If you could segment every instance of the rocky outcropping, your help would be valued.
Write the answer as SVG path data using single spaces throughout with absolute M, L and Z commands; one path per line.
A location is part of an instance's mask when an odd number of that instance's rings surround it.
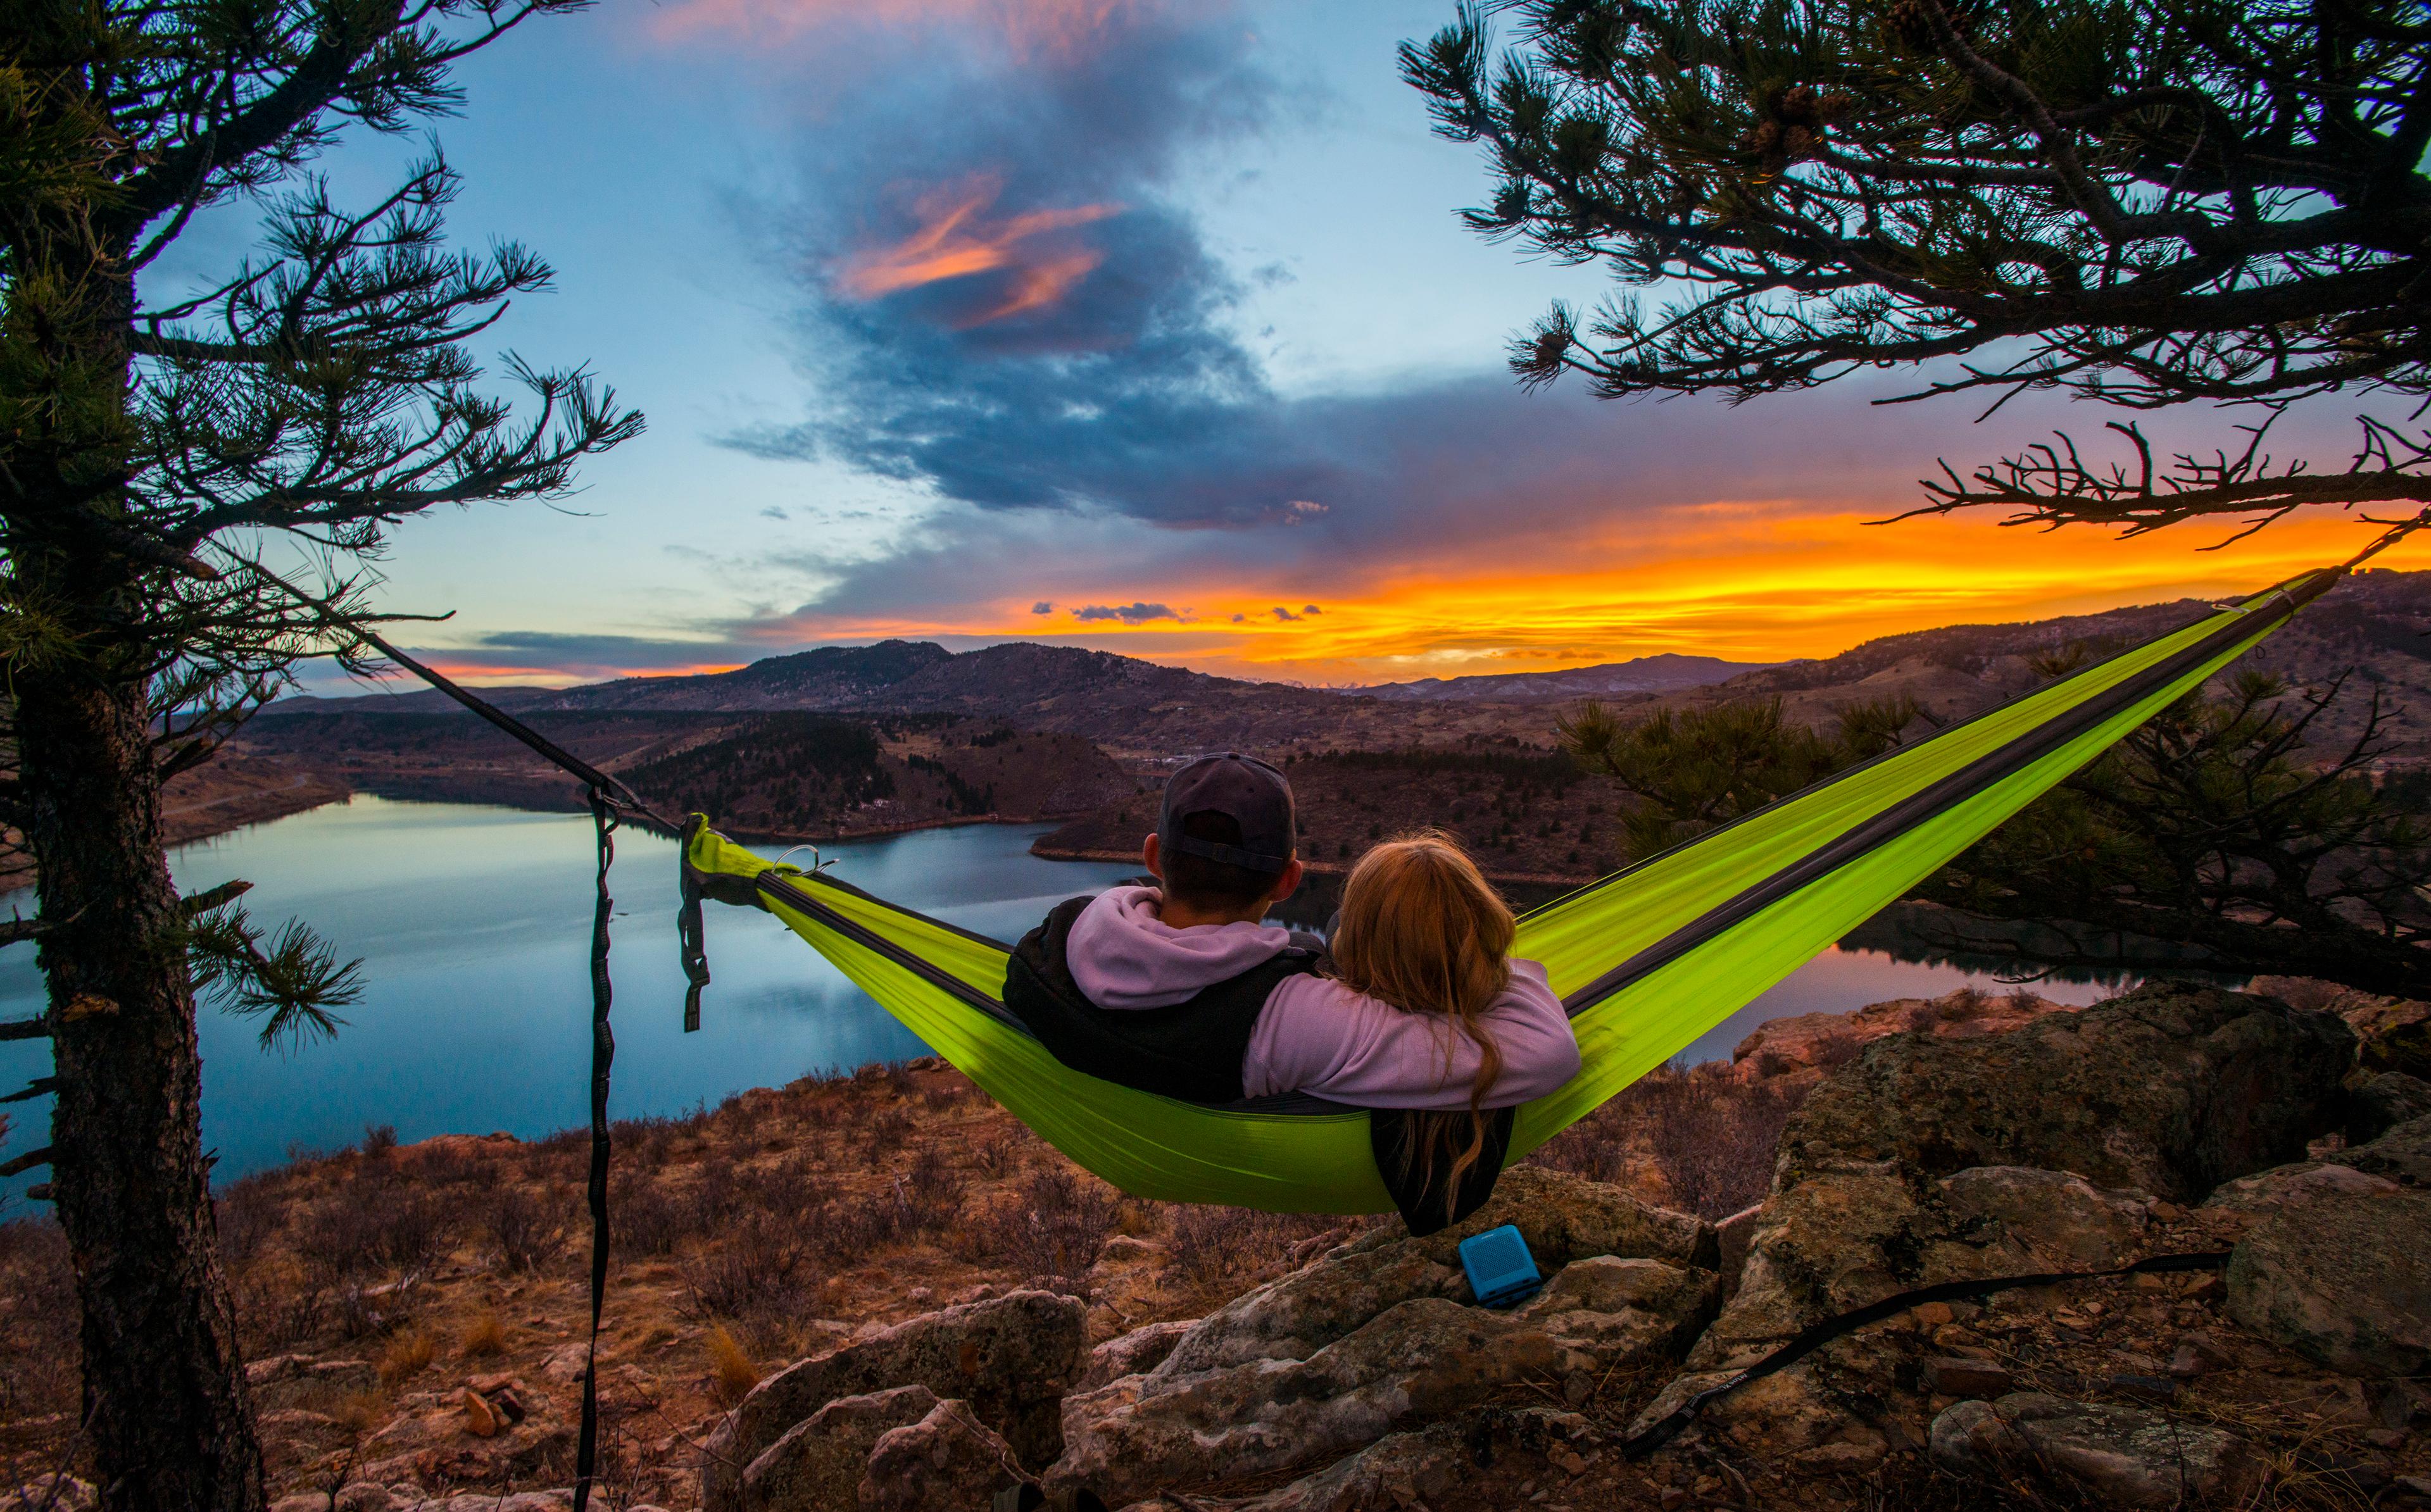
M 2156 986 L 2080 1013 L 2033 1015 L 2004 1035 L 1892 1034 L 1832 1073 L 1791 1123 L 1768 1200 L 1717 1227 L 1569 1174 L 1518 1167 L 1483 1213 L 1426 1239 L 1377 1228 L 1195 1320 L 1148 1325 L 1083 1352 L 1079 1304 L 1032 1292 L 914 1321 L 772 1377 L 719 1433 L 740 1478 L 705 1503 L 714 1512 L 981 1506 L 1015 1473 L 1134 1511 L 1217 1501 L 1238 1512 L 1378 1512 L 1424 1504 L 1847 1506 L 1833 1489 L 1938 1474 L 2036 1487 L 2085 1507 L 2236 1504 L 2277 1460 L 2398 1506 L 2431 1505 L 2430 1446 L 2431 1395 L 2398 1378 L 2431 1366 L 2431 1117 L 2388 1118 L 2431 1099 L 2431 1088 L 2389 1072 L 2344 1086 L 2355 1040 L 2339 1018 L 2251 995 Z M 1818 1322 L 1935 1283 L 2105 1271 L 2144 1257 L 2234 1253 L 2229 1267 L 1986 1292 L 1891 1312 L 1710 1402 L 1681 1436 L 1650 1455 L 1623 1448 L 1632 1436 Z M 1475 1306 L 1456 1257 L 1460 1239 L 1503 1221 L 1518 1225 L 1548 1279 L 1538 1296 L 1509 1311 Z M 1037 1361 L 1038 1387 L 981 1359 Z M 2339 1148 L 2335 1133 L 2374 1120 L 2378 1137 Z M 2293 1403 L 2277 1438 L 2258 1403 Z
M 2222 1209 L 2188 1209 L 2179 1200 L 2304 1151 L 2307 1139 L 2339 1125 L 2351 1038 L 2338 1018 L 2243 994 L 2157 986 L 2079 1013 L 2038 1018 L 2004 1037 L 1954 1040 L 1916 1034 L 1883 1039 L 1821 1087 L 1786 1130 L 1773 1191 L 1753 1221 L 1733 1299 L 1688 1353 L 1688 1371 L 1640 1415 L 1641 1426 L 1769 1353 L 1813 1324 L 1908 1290 L 1953 1281 L 2114 1269 L 2153 1253 L 2225 1249 L 2248 1221 Z M 1914 1439 L 1935 1389 L 1926 1366 L 1931 1331 L 1863 1330 L 1718 1402 L 1705 1414 L 1712 1430 L 1740 1447 L 1812 1469 L 1869 1469 Z
M 1882 1161 L 1920 1176 L 1941 1176 L 1972 1167 L 2010 1165 L 2076 1172 L 2095 1185 L 2196 1202 L 2222 1181 L 2304 1155 L 2307 1140 L 2336 1124 L 2355 1051 L 2354 1035 L 2337 1016 L 2247 994 L 2163 983 L 2079 1012 L 2042 1017 L 2006 1035 L 1972 1040 L 1908 1035 L 1887 1038 L 1817 1090 L 1783 1136 L 1782 1187 L 1794 1186 L 1809 1173 Z
M 933 1413 L 935 1404 L 956 1402 L 1021 1462 L 1043 1466 L 1062 1452 L 1058 1418 L 1061 1401 L 1081 1371 L 1087 1349 L 1084 1304 L 1078 1299 L 1044 1291 L 1025 1290 L 926 1315 L 777 1372 L 752 1389 L 713 1434 L 703 1452 L 703 1512 L 740 1512 L 746 1505 L 777 1509 L 821 1504 L 746 1499 L 746 1485 L 755 1468 L 790 1485 L 830 1487 L 840 1482 L 853 1444 L 868 1436 L 864 1457 L 876 1450 L 878 1436 Z M 832 1404 L 840 1410 L 830 1421 L 837 1441 L 810 1426 Z M 761 1461 L 789 1437 L 791 1447 L 763 1470 Z M 921 1400 L 897 1388 L 924 1388 L 928 1405 L 905 1418 Z M 864 1399 L 847 1411 L 841 1404 L 848 1397 Z
M 1048 1476 L 1049 1486 L 1088 1487 L 1115 1505 L 1162 1487 L 1194 1486 L 1351 1454 L 1409 1421 L 1461 1410 L 1526 1380 L 1555 1381 L 1566 1398 L 1584 1403 L 1610 1371 L 1672 1360 L 1710 1314 L 1719 1295 L 1712 1228 L 1690 1217 L 1647 1206 L 1618 1190 L 1560 1172 L 1526 1168 L 1509 1172 L 1492 1203 L 1460 1225 L 1421 1239 L 1379 1233 L 1331 1252 L 1307 1269 L 1248 1294 L 1190 1327 L 1155 1369 L 1065 1399 L 1063 1454 Z M 1519 1225 L 1549 1281 L 1525 1306 L 1504 1314 L 1474 1306 L 1455 1254 L 1459 1240 L 1507 1221 Z

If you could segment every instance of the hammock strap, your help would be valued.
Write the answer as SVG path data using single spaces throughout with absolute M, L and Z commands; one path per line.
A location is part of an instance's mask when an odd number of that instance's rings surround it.
M 1799 1362 L 1828 1343 L 1860 1328 L 1930 1303 L 1970 1299 L 2013 1289 L 2154 1273 L 2217 1271 L 2228 1264 L 2231 1251 L 2164 1254 L 2108 1270 L 2035 1273 L 1948 1282 L 1907 1290 L 1813 1324 L 1772 1352 L 1720 1383 L 1692 1396 L 1668 1414 L 1631 1437 L 1618 1447 L 1623 1458 L 1639 1459 L 1671 1440 L 1711 1402 Z
M 609 885 L 614 852 L 612 835 L 624 811 L 634 812 L 672 834 L 684 832 L 652 811 L 623 784 L 402 651 L 361 624 L 354 624 L 352 633 L 457 703 L 585 784 L 596 837 L 595 899 L 589 960 L 593 1004 L 590 1091 L 590 1149 L 587 1195 L 592 1229 L 590 1277 L 590 1328 L 578 1421 L 573 1512 L 587 1512 L 596 1468 L 597 1443 L 596 1344 L 603 1312 L 611 1238 L 608 1188 L 611 1155 L 608 1111 L 614 1044 L 610 1020 L 613 992 L 608 959 L 613 903 Z M 692 983 L 690 1011 L 696 1015 L 698 990 L 708 980 L 706 962 L 698 953 L 699 922 L 696 899 L 686 933 L 685 967 Z M 310 605 L 320 603 L 288 586 L 288 591 Z
M 609 968 L 610 930 L 613 903 L 609 885 L 614 852 L 612 834 L 618 825 L 615 803 L 596 786 L 587 794 L 595 823 L 596 849 L 595 895 L 590 958 L 593 1006 L 590 1094 L 590 1146 L 587 1196 L 592 1226 L 589 1335 L 580 1403 L 573 1512 L 586 1512 L 597 1463 L 597 1341 L 602 1317 L 611 1243 L 608 1184 L 611 1156 L 608 1110 L 614 1043 L 611 1021 L 612 984 Z

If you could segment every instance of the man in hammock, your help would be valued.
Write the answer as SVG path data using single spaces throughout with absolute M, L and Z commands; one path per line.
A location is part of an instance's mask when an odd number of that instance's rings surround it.
M 1189 763 L 1168 782 L 1156 832 L 1144 840 L 1143 860 L 1159 887 L 1127 886 L 1061 903 L 1013 952 L 1002 1001 L 1065 1065 L 1111 1081 L 1195 1103 L 1216 1105 L 1294 1090 L 1364 1107 L 1452 1111 L 1508 1107 L 1555 1088 L 1577 1072 L 1580 1056 L 1564 1010 L 1535 962 L 1502 958 L 1511 939 L 1504 910 L 1500 950 L 1480 964 L 1493 985 L 1453 1028 L 1443 1014 L 1356 991 L 1329 972 L 1321 941 L 1263 921 L 1299 886 L 1293 794 L 1283 773 L 1261 760 L 1228 753 Z M 1451 843 L 1437 837 L 1422 843 L 1458 855 Z M 1463 921 L 1448 917 L 1436 934 L 1451 935 Z

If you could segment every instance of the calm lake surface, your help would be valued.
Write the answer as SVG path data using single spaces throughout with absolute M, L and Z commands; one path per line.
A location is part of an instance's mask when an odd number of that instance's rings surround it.
M 223 1181 L 283 1161 L 293 1151 L 335 1148 L 359 1140 L 366 1125 L 392 1124 L 406 1142 L 443 1133 L 546 1134 L 586 1120 L 593 836 L 587 816 L 361 797 L 180 848 L 172 858 L 177 885 L 189 894 L 238 876 L 257 884 L 245 901 L 258 922 L 306 918 L 346 957 L 362 957 L 368 989 L 336 1038 L 284 1053 L 260 1051 L 250 1022 L 204 1010 L 204 1135 Z M 681 1033 L 683 987 L 673 920 L 679 900 L 674 842 L 630 830 L 617 835 L 613 1115 L 677 1114 L 746 1088 L 785 1083 L 807 1073 L 925 1054 L 923 1045 L 771 917 L 753 910 L 707 906 L 712 985 L 697 1035 Z M 1043 826 L 970 825 L 822 848 L 843 878 L 996 939 L 1017 939 L 1056 901 L 1136 874 L 1136 865 L 1042 861 L 1027 852 Z M 1771 1018 L 2002 984 L 1984 972 L 1899 960 L 1876 951 L 1831 951 L 1693 1045 L 1688 1059 L 1722 1057 L 1752 1028 Z M 0 1018 L 40 1012 L 43 996 L 30 944 L 0 952 Z M 49 1072 L 46 1045 L 0 1043 L 0 1091 Z M 11 1105 L 13 1151 L 42 1143 L 49 1105 L 43 1098 Z M 2119 989 L 2091 982 L 2043 982 L 2035 990 L 2069 1003 L 2090 1003 Z M 0 1187 L 11 1199 L 42 1173 Z

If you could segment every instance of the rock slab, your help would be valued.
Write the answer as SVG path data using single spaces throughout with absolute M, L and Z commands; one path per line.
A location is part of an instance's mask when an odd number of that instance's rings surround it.
M 1933 1421 L 1928 1450 L 1936 1464 L 1955 1474 L 1998 1481 L 2037 1480 L 2047 1474 L 2065 1480 L 2101 1504 L 2123 1508 L 2168 1508 L 2187 1505 L 2239 1504 L 2261 1482 L 2265 1462 L 2249 1443 L 2221 1429 L 2170 1419 L 2131 1407 L 2073 1402 L 2040 1393 L 2013 1393 L 1992 1402 L 1970 1401 L 1952 1406 Z
M 757 1386 L 713 1431 L 703 1451 L 702 1506 L 705 1512 L 738 1512 L 745 1470 L 786 1434 L 838 1398 L 867 1395 L 904 1386 L 924 1386 L 941 1401 L 962 1400 L 978 1421 L 998 1433 L 1026 1463 L 1046 1465 L 1062 1451 L 1057 1406 L 1082 1367 L 1087 1348 L 1084 1304 L 1077 1299 L 1038 1290 L 1023 1290 L 915 1318 L 778 1372 Z
M 1890 1162 L 1920 1175 L 1940 1175 L 1973 1167 L 2021 1166 L 2075 1172 L 2100 1187 L 2129 1188 L 2174 1200 L 2199 1200 L 2221 1182 L 2304 1156 L 2306 1141 L 2343 1122 L 2343 1079 L 2354 1059 L 2356 1036 L 2334 1012 L 2293 1008 L 2274 998 L 2157 982 L 2082 1011 L 2041 1016 L 2003 1036 L 1961 1040 L 1909 1034 L 1885 1038 L 1818 1088 L 1784 1133 L 1780 1186 L 1794 1186 L 1810 1172 L 1852 1162 Z

